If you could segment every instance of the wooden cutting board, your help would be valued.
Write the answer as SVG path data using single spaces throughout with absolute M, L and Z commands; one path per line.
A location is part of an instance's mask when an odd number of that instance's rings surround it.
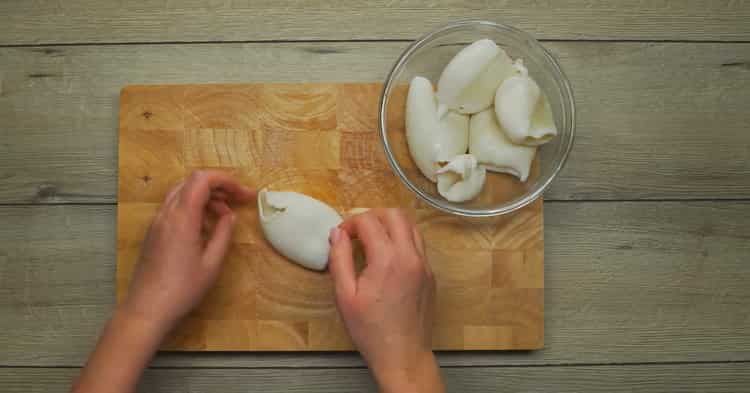
M 299 191 L 324 201 L 342 212 L 361 207 L 402 207 L 414 216 L 425 239 L 428 256 L 438 283 L 434 348 L 445 350 L 537 349 L 543 347 L 543 217 L 541 200 L 508 217 L 478 223 L 443 214 L 417 201 L 390 171 L 377 136 L 377 111 L 381 84 L 245 84 L 241 85 L 190 85 L 128 86 L 122 90 L 120 100 L 117 298 L 123 300 L 148 226 L 169 188 L 196 168 L 216 168 L 229 171 L 249 187 Z M 255 204 L 239 208 L 239 224 L 219 279 L 202 304 L 173 332 L 164 350 L 328 351 L 354 348 L 336 312 L 330 275 L 301 268 L 274 252 L 260 232 Z M 403 114 L 394 116 L 390 129 L 396 138 L 403 137 Z M 497 174 L 504 188 L 523 186 Z M 404 101 L 404 89 L 392 99 Z M 403 143 L 395 154 L 408 154 Z

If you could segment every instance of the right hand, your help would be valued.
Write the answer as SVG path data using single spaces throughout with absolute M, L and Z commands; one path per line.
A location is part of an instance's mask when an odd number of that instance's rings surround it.
M 352 217 L 331 231 L 330 271 L 334 280 L 337 305 L 351 338 L 370 367 L 383 391 L 443 391 L 438 367 L 431 348 L 435 285 L 434 277 L 425 256 L 425 250 L 421 236 L 414 225 L 400 209 L 375 209 Z M 358 277 L 353 262 L 352 237 L 358 238 L 364 246 L 366 266 Z

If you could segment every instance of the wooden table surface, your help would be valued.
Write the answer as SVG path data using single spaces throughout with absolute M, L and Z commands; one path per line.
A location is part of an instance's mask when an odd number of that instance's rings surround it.
M 404 1 L 194 0 L 190 1 L 14 0 L 0 2 L 0 386 L 4 392 L 64 392 L 86 357 L 114 304 L 117 107 L 119 89 L 126 84 L 238 82 L 303 82 L 380 81 L 408 42 L 427 30 L 459 17 L 504 21 L 534 33 L 560 60 L 574 87 L 578 113 L 578 136 L 568 164 L 545 198 L 546 349 L 528 353 L 439 353 L 451 392 L 513 391 L 671 391 L 734 392 L 750 390 L 750 38 L 750 4 L 742 1 L 474 1 L 464 0 Z M 142 391 L 311 392 L 376 391 L 359 355 L 352 353 L 182 353 L 158 355 L 143 382 Z

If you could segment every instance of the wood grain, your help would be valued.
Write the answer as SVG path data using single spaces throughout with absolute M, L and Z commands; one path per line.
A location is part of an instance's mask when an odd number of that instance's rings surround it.
M 480 223 L 468 221 L 419 206 L 415 197 L 388 170 L 361 171 L 363 150 L 377 163 L 385 162 L 385 155 L 378 143 L 340 144 L 343 134 L 370 135 L 369 141 L 377 138 L 377 106 L 360 104 L 378 102 L 380 89 L 379 84 L 217 84 L 211 85 L 127 86 L 120 95 L 118 239 L 117 295 L 120 300 L 125 297 L 140 247 L 157 206 L 173 185 L 195 168 L 223 168 L 237 173 L 249 185 L 277 190 L 302 192 L 325 202 L 343 212 L 358 208 L 401 207 L 415 215 L 428 251 L 438 254 L 452 253 L 451 258 L 432 258 L 441 291 L 437 297 L 434 348 L 445 350 L 539 349 L 543 346 L 544 303 L 543 226 L 541 200 L 504 219 Z M 273 351 L 305 350 L 320 351 L 353 349 L 337 313 L 331 276 L 299 267 L 274 251 L 259 232 L 256 218 L 245 225 L 255 225 L 233 241 L 220 277 L 204 301 L 170 337 L 163 349 L 174 350 L 250 350 Z M 486 280 L 493 274 L 464 274 L 460 266 L 476 258 L 485 258 L 508 279 Z M 525 185 L 520 183 L 498 193 L 488 192 L 485 199 L 491 204 L 507 201 L 506 195 L 519 193 Z M 395 108 L 404 112 L 406 88 L 393 98 Z M 405 125 L 401 114 L 388 130 L 403 135 Z M 256 213 L 254 207 L 243 210 L 242 218 Z
M 501 386 L 503 391 L 576 393 L 591 392 L 665 392 L 735 393 L 746 391 L 750 380 L 750 365 L 746 363 L 722 364 L 649 365 L 550 367 L 500 367 L 444 368 L 443 372 L 448 391 L 455 392 L 478 392 L 497 391 Z M 331 369 L 190 369 L 150 369 L 145 372 L 139 391 L 156 393 L 167 392 L 219 391 L 228 393 L 251 392 L 376 392 L 377 388 L 368 371 L 360 368 L 335 368 Z M 20 368 L 16 369 L 0 369 L 0 381 L 6 393 L 67 392 L 71 381 L 78 375 L 79 369 Z
M 750 270 L 746 257 L 750 254 L 750 202 L 545 202 L 545 349 L 524 354 L 490 352 L 439 353 L 442 365 L 532 365 L 643 362 L 750 361 L 750 333 L 747 328 Z M 0 365 L 27 366 L 82 366 L 115 302 L 115 208 L 111 206 L 0 206 L 0 323 Z M 154 366 L 217 367 L 348 367 L 363 364 L 357 354 L 246 353 L 242 354 L 220 353 L 187 354 L 163 353 L 156 358 Z M 470 273 L 477 276 L 482 270 L 478 267 Z
M 128 83 L 151 83 L 380 81 L 406 44 L 400 43 L 280 43 L 274 44 L 84 46 L 25 48 L 0 48 L 0 142 L 0 203 L 111 203 L 116 201 L 117 111 L 119 90 Z M 578 112 L 577 140 L 565 169 L 546 195 L 547 200 L 718 199 L 746 198 L 750 193 L 750 136 L 745 102 L 750 102 L 750 44 L 680 43 L 547 42 L 546 46 L 558 56 L 574 88 Z M 351 164 L 371 162 L 375 169 L 388 168 L 362 153 Z M 361 134 L 342 135 L 341 144 L 363 143 Z
M 369 1 L 302 1 L 292 0 L 270 1 L 202 1 L 176 2 L 161 0 L 131 2 L 84 0 L 26 2 L 8 1 L 0 3 L 0 45 L 71 43 L 193 42 L 198 41 L 345 40 L 415 39 L 440 25 L 459 19 L 476 19 L 500 21 L 526 30 L 542 39 L 597 40 L 748 40 L 750 36 L 747 20 L 750 15 L 750 7 L 745 2 L 678 0 L 647 2 L 635 0 L 605 1 L 569 0 L 555 2 L 511 0 L 506 1 L 444 0 L 425 2 L 412 0 L 395 2 L 385 0 Z
M 544 39 L 585 41 L 544 43 L 561 60 L 577 94 L 580 136 L 569 165 L 547 195 L 548 200 L 745 199 L 750 195 L 746 104 L 748 97 L 748 43 L 748 9 L 747 2 L 690 0 L 596 2 L 577 0 L 551 2 L 442 0 L 438 1 L 188 1 L 151 0 L 137 1 L 0 1 L 0 204 L 114 203 L 117 198 L 117 95 L 121 86 L 132 83 L 198 83 L 380 81 L 407 42 L 304 42 L 319 39 L 410 39 L 457 16 L 500 20 L 523 28 Z M 747 267 L 748 202 L 653 203 L 549 203 L 545 204 L 547 240 L 547 349 L 529 354 L 489 353 L 439 353 L 442 365 L 567 364 L 563 367 L 458 368 L 445 370 L 450 391 L 491 391 L 501 387 L 521 391 L 674 391 L 739 392 L 747 389 L 747 363 L 697 364 L 693 361 L 749 361 Z M 9 392 L 66 391 L 77 370 L 59 367 L 81 366 L 113 304 L 115 264 L 115 209 L 111 206 L 0 206 L 0 385 Z M 350 353 L 200 353 L 161 353 L 153 365 L 187 367 L 191 370 L 149 370 L 141 387 L 146 391 L 376 391 L 370 378 L 358 356 Z M 531 286 L 515 253 L 506 255 L 512 275 L 491 265 L 495 252 L 476 256 L 469 278 Z M 368 180 L 383 181 L 379 165 L 365 149 L 347 164 L 369 171 Z M 131 42 L 126 46 L 66 46 L 11 48 L 1 46 L 82 43 Z M 141 45 L 159 41 L 214 41 L 211 45 Z M 310 340 L 326 340 L 320 333 L 340 325 L 311 325 Z M 341 145 L 362 143 L 362 135 L 343 135 Z M 242 226 L 236 235 L 250 243 L 256 234 Z M 228 330 L 251 332 L 249 325 L 223 323 Z M 684 364 L 624 365 L 620 362 L 689 362 Z M 504 334 L 480 329 L 472 333 L 502 339 Z M 191 151 L 193 157 L 213 159 L 209 151 Z M 451 259 L 451 253 L 431 251 L 431 258 Z M 265 41 L 269 43 L 223 44 L 227 40 Z M 587 40 L 647 40 L 652 42 L 591 42 Z M 450 277 L 455 266 L 446 263 L 442 275 Z M 569 366 L 578 363 L 606 363 L 615 365 Z M 325 345 L 348 347 L 348 343 L 328 341 Z M 242 222 L 250 222 L 256 215 L 243 213 Z M 215 371 L 191 367 L 231 367 Z M 23 365 L 55 368 L 2 368 Z

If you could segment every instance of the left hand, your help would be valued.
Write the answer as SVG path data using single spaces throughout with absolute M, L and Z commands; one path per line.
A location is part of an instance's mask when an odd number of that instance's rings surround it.
M 120 307 L 127 313 L 154 325 L 163 335 L 197 305 L 218 276 L 222 261 L 228 249 L 236 220 L 236 217 L 229 204 L 247 202 L 255 197 L 255 192 L 241 185 L 225 173 L 214 171 L 196 171 L 170 191 L 155 218 L 142 247 L 141 255 L 126 298 Z M 216 221 L 209 233 L 204 233 L 204 228 L 213 217 Z

